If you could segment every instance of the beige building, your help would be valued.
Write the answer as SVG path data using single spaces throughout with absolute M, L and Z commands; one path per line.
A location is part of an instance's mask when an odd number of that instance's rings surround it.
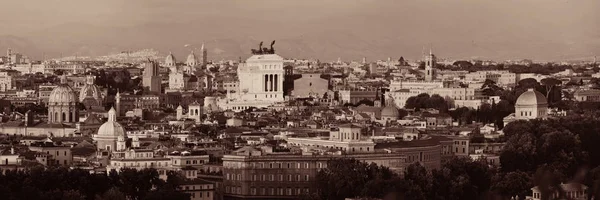
M 576 183 L 562 183 L 564 184 L 560 184 L 560 189 L 564 190 L 565 199 L 580 200 L 586 200 L 588 199 L 588 195 L 587 191 L 588 187 L 582 184 Z M 541 192 L 538 186 L 534 186 L 536 187 L 531 188 L 532 194 L 532 196 L 530 196 L 526 197 L 526 200 L 542 200 Z M 560 192 L 556 191 L 554 193 L 548 196 L 548 198 L 553 199 L 558 199 L 559 197 L 559 193 Z
M 470 82 L 484 82 L 487 78 L 487 80 L 491 80 L 495 82 L 499 85 L 503 85 L 507 86 L 516 84 L 517 82 L 517 75 L 514 73 L 507 71 L 480 71 L 476 72 L 472 72 L 465 75 L 465 81 Z
M 159 68 L 158 64 L 152 61 L 147 61 L 149 62 L 144 62 L 142 65 L 144 69 L 143 74 L 142 82 L 145 89 L 150 92 L 160 93 L 162 91 L 161 86 L 161 78 L 159 72 Z
M 36 152 L 45 153 L 51 157 L 51 158 L 48 159 L 48 164 L 52 165 L 69 166 L 73 163 L 73 156 L 71 152 L 71 147 L 67 146 L 59 146 L 55 145 L 52 143 L 45 143 L 41 142 L 39 143 L 34 143 L 29 146 L 29 150 Z
M 150 110 L 158 108 L 165 105 L 165 96 L 167 95 L 161 94 L 153 94 L 141 95 L 125 94 L 117 93 L 115 96 L 115 109 L 117 113 L 117 116 L 124 116 L 127 112 L 135 109 Z
M 191 180 L 187 180 L 182 183 L 181 184 L 178 189 L 183 192 L 189 194 L 190 194 L 190 199 L 193 200 L 211 200 L 216 199 L 215 194 L 215 186 L 213 183 L 200 179 L 195 179 Z
M 600 102 L 600 90 L 591 89 L 589 90 L 579 90 L 574 93 L 573 96 L 575 100 L 575 101 L 584 102 Z
M 294 88 L 292 93 L 294 97 L 301 98 L 309 97 L 313 97 L 322 98 L 325 93 L 327 93 L 329 86 L 329 81 L 320 77 L 320 74 L 302 74 L 301 78 L 294 80 Z
M 15 85 L 15 81 L 12 75 L 8 72 L 0 72 L 0 92 L 4 92 L 10 90 L 12 90 Z
M 443 88 L 444 86 L 444 82 L 440 81 L 430 81 L 432 82 L 424 81 L 405 80 L 399 79 L 401 80 L 395 80 L 391 81 L 390 86 L 390 90 L 393 91 L 404 89 L 424 89 Z
M 170 74 L 169 75 L 169 89 L 172 90 L 180 91 L 181 90 L 185 90 L 189 89 L 188 82 L 190 80 L 190 76 L 186 74 L 181 71 L 177 70 L 173 71 L 172 70 Z
M 481 100 L 475 100 L 475 94 L 478 89 L 476 88 L 463 88 L 459 87 L 453 88 L 449 88 L 439 87 L 441 88 L 419 89 L 403 89 L 389 92 L 390 96 L 394 99 L 395 104 L 399 107 L 404 108 L 408 99 L 409 98 L 424 93 L 431 95 L 435 95 L 436 94 L 444 98 L 451 103 L 456 107 L 466 106 L 470 107 L 473 105 L 481 105 Z M 470 102 L 466 103 L 465 101 L 475 101 L 475 104 Z
M 287 138 L 288 145 L 299 146 L 324 147 L 331 148 L 341 150 L 349 154 L 366 153 L 371 153 L 375 151 L 374 147 L 375 143 L 367 138 L 363 138 L 362 133 L 361 135 L 362 128 L 358 126 L 351 124 L 344 124 L 346 125 L 341 125 L 337 131 L 331 131 L 329 140 L 325 140 L 318 138 Z
M 377 100 L 377 95 L 379 94 L 377 90 L 341 90 L 337 93 L 339 93 L 340 100 L 342 104 L 347 103 L 355 104 L 363 100 L 375 101 L 376 98 Z
M 379 165 L 388 167 L 395 171 L 404 171 L 404 157 L 397 154 L 382 153 L 364 154 L 342 155 L 326 155 L 287 153 L 275 153 L 247 146 L 236 151 L 231 155 L 225 155 L 223 158 L 223 170 L 224 178 L 223 183 L 225 190 L 224 199 L 295 199 L 300 195 L 316 192 L 318 188 L 315 187 L 316 176 L 319 170 L 327 167 L 327 162 L 332 159 L 337 158 L 354 158 L 361 161 L 369 163 L 373 162 Z

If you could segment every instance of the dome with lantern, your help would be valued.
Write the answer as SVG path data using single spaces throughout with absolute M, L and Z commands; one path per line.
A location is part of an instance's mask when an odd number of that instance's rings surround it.
M 103 124 L 99 128 L 97 134 L 95 134 L 93 138 L 97 143 L 98 152 L 102 151 L 106 151 L 110 152 L 114 150 L 118 150 L 117 142 L 120 140 L 123 140 L 127 138 L 127 136 L 124 128 L 121 124 L 116 121 L 116 111 L 114 107 L 109 110 L 108 115 L 108 120 Z
M 198 64 L 198 60 L 196 56 L 193 51 L 188 55 L 186 62 L 186 65 L 191 66 L 196 66 Z
M 97 135 L 99 136 L 114 137 L 115 139 L 120 136 L 126 137 L 126 133 L 124 128 L 121 124 L 116 121 L 116 111 L 114 107 L 109 110 L 108 115 L 108 120 L 103 124 L 99 127 Z
M 391 120 L 398 120 L 400 116 L 399 110 L 398 109 L 395 104 L 393 99 L 391 96 L 387 96 L 385 103 L 385 107 L 381 110 L 381 119 L 386 121 Z
M 544 119 L 547 118 L 548 105 L 547 98 L 541 93 L 535 90 L 530 88 L 519 96 L 515 104 L 515 118 L 518 120 L 522 119 L 524 120 L 540 118 Z
M 74 104 L 78 101 L 77 100 L 74 90 L 67 84 L 65 75 L 61 77 L 61 82 L 57 87 L 53 89 L 49 96 L 49 97 L 48 101 L 50 105 L 55 104 Z
M 168 56 L 165 59 L 165 65 L 168 66 L 175 66 L 176 64 L 176 60 L 173 54 L 170 52 Z
M 52 124 L 73 123 L 78 122 L 79 118 L 79 113 L 77 105 L 78 100 L 73 89 L 67 84 L 67 80 L 65 75 L 62 75 L 60 79 L 61 79 L 61 83 L 57 87 L 53 89 L 49 96 L 48 103 L 48 123 Z
M 79 95 L 79 102 L 83 103 L 86 108 L 88 108 L 94 106 L 101 106 L 102 104 L 103 99 L 101 90 L 98 86 L 94 84 L 95 78 L 93 75 L 88 75 L 86 78 L 86 83 L 81 89 Z

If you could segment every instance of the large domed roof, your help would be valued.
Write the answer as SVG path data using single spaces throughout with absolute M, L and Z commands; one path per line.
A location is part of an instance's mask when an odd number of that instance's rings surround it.
M 170 54 L 166 57 L 165 62 L 167 64 L 175 64 L 176 62 L 176 60 L 173 54 L 172 53 L 168 53 Z
M 122 136 L 126 138 L 126 133 L 124 127 L 116 121 L 116 112 L 114 108 L 110 108 L 112 109 L 108 112 L 108 118 L 107 122 L 106 122 L 99 127 L 97 135 L 101 137 L 115 137 Z
M 99 100 L 102 98 L 101 95 L 101 91 L 98 86 L 94 85 L 87 85 L 87 84 L 82 87 L 82 88 L 79 95 L 79 101 L 82 102 L 85 98 L 89 97 Z
M 536 105 L 545 105 L 547 104 L 547 100 L 545 96 L 541 93 L 535 90 L 530 88 L 525 92 L 520 95 L 517 100 L 515 106 L 519 106 Z
M 79 101 L 82 102 L 85 98 L 90 97 L 96 100 L 101 101 L 102 97 L 101 96 L 101 91 L 99 87 L 94 84 L 94 77 L 92 76 L 88 76 L 87 79 L 88 79 L 86 83 L 81 89 L 79 95 Z
M 62 76 L 61 79 L 61 83 L 57 87 L 53 89 L 49 96 L 49 103 L 76 103 L 77 99 L 74 90 L 67 84 L 66 83 L 66 77 Z
M 194 65 L 198 63 L 197 61 L 199 60 L 197 58 L 193 51 L 188 55 L 186 62 L 189 65 Z
M 398 109 L 394 106 L 393 105 L 389 105 L 382 109 L 381 114 L 382 118 L 399 118 L 399 113 Z

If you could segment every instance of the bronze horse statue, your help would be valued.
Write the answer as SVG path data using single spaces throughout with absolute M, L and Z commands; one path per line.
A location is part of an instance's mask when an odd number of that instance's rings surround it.
M 274 47 L 273 47 L 275 43 L 275 40 L 273 40 L 270 46 L 270 53 L 273 54 L 275 53 Z
M 270 54 L 274 54 L 275 52 L 274 48 L 275 40 L 271 42 L 270 49 L 265 47 L 265 48 L 262 47 L 263 43 L 262 41 L 260 42 L 259 47 L 258 49 L 251 49 L 251 53 L 254 55 Z
M 263 54 L 262 47 L 263 42 L 261 41 L 259 45 L 259 48 L 257 49 L 251 49 L 252 54 L 257 55 Z

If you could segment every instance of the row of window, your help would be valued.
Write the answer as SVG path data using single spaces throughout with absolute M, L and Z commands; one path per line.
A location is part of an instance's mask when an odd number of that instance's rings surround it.
M 189 190 L 204 189 L 212 189 L 210 185 L 194 185 L 190 186 L 186 186 L 184 187 L 186 191 Z
M 308 193 L 310 192 L 309 188 L 280 188 L 282 187 L 277 188 L 267 187 L 269 188 L 263 187 L 258 188 L 252 187 L 250 189 L 250 195 L 272 195 L 281 196 L 288 195 L 286 196 L 299 195 L 304 193 Z M 225 193 L 234 194 L 243 194 L 242 191 L 241 187 L 235 187 L 237 186 L 229 187 L 231 186 L 226 186 L 225 191 Z
M 193 164 L 203 164 L 204 162 L 204 160 L 186 160 L 186 164 L 188 165 Z
M 196 196 L 198 197 L 201 198 L 203 197 L 203 194 L 204 193 L 206 194 L 204 196 L 207 197 L 211 197 L 211 192 L 191 192 L 193 193 L 189 193 L 192 195 L 190 195 L 193 200 Z M 197 193 L 198 195 L 196 195 Z
M 135 165 L 136 167 L 140 167 L 141 166 L 140 162 L 129 162 L 129 164 L 125 162 L 124 161 L 121 165 L 121 162 L 113 162 L 113 166 L 117 166 L 121 167 L 122 164 L 122 167 L 126 167 L 128 166 L 133 167 Z M 155 162 L 157 163 L 151 162 L 149 166 L 152 166 L 150 167 L 157 165 L 158 167 L 162 167 L 164 165 L 165 167 L 169 166 L 167 161 L 166 163 L 165 161 L 164 164 L 160 164 L 164 162 Z M 148 163 L 146 162 L 144 162 L 144 167 L 148 167 Z
M 59 156 L 60 155 L 59 151 L 56 151 L 56 156 Z M 67 156 L 67 151 L 64 151 L 64 156 Z M 49 150 L 48 152 L 47 150 L 47 154 L 51 155 Z
M 299 169 L 303 168 L 307 169 L 311 167 L 310 166 L 309 163 L 252 163 L 251 166 L 253 168 L 259 168 L 257 169 L 266 168 L 295 168 Z M 317 164 L 317 168 L 322 168 L 326 165 L 324 163 L 318 162 Z
M 289 174 L 285 176 L 282 174 L 278 174 L 277 176 L 274 174 L 269 174 L 268 176 L 265 174 L 260 175 L 256 174 L 252 174 L 252 181 L 307 181 L 311 180 L 309 175 L 304 175 L 303 177 L 299 174 L 294 175 L 290 174 Z M 241 174 L 226 174 L 226 180 L 241 181 L 243 181 L 242 176 Z
M 250 190 L 250 194 L 253 195 L 277 195 L 281 196 L 286 195 L 290 196 L 291 195 L 297 195 L 309 193 L 309 189 L 307 188 L 263 188 L 257 188 L 251 187 Z

